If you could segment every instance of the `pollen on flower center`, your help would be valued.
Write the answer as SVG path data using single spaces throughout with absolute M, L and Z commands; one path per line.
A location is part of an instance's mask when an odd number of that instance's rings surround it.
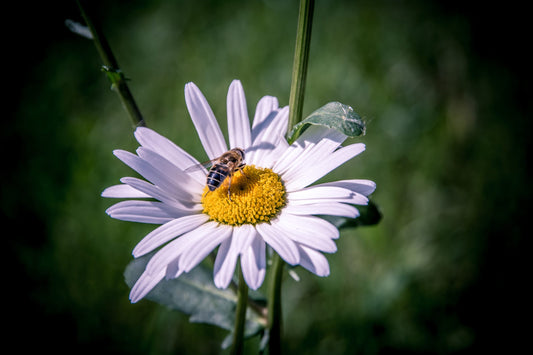
M 229 225 L 255 224 L 268 221 L 275 216 L 285 205 L 285 189 L 279 175 L 275 173 L 270 169 L 264 168 L 258 168 L 246 165 L 243 170 L 244 175 L 239 172 L 234 173 L 231 182 L 230 194 L 231 200 L 228 196 L 229 177 L 214 191 L 209 191 L 206 185 L 202 200 L 202 204 L 204 208 L 203 213 L 208 214 L 212 220 Z

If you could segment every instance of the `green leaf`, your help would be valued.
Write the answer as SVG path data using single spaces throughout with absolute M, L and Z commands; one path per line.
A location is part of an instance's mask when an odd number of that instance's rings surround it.
M 202 264 L 200 264 L 188 273 L 186 273 L 175 279 L 161 281 L 145 298 L 168 307 L 182 312 L 190 316 L 190 322 L 198 322 L 210 324 L 232 331 L 234 326 L 237 297 L 236 293 L 230 289 L 217 289 L 213 281 L 213 271 Z M 146 265 L 153 255 L 152 253 L 131 261 L 126 268 L 124 274 L 127 285 L 131 288 L 140 276 L 144 272 Z M 265 328 L 266 320 L 248 307 L 246 318 L 245 338 L 256 335 Z M 264 297 L 257 292 L 253 292 L 248 296 L 258 303 L 264 303 Z
M 326 215 L 321 217 L 329 221 L 339 229 L 374 225 L 378 224 L 382 218 L 382 215 L 377 205 L 373 202 L 369 201 L 368 205 L 364 206 L 356 206 L 360 213 L 360 216 L 356 218 L 351 218 L 335 216 Z
M 305 119 L 294 126 L 288 137 L 289 145 L 293 142 L 311 125 L 320 125 L 336 129 L 349 137 L 355 137 L 365 133 L 365 124 L 359 115 L 351 107 L 338 102 L 331 102 L 311 113 L 306 119 Z
M 119 69 L 112 68 L 104 65 L 101 67 L 101 71 L 105 73 L 112 84 L 112 89 L 113 89 L 119 85 L 119 84 L 125 80 L 125 77 L 122 71 Z

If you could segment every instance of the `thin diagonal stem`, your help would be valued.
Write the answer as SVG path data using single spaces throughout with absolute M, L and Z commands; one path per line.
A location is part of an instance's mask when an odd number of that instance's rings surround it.
M 88 10 L 88 6 L 83 6 L 86 1 L 80 0 L 76 0 L 81 13 L 92 35 L 95 46 L 104 64 L 103 69 L 112 83 L 112 87 L 118 94 L 123 106 L 129 115 L 134 126 L 145 126 L 145 122 L 143 117 L 126 82 L 126 78 L 121 70 L 115 57 L 105 37 L 99 27 L 92 20 Z
M 314 10 L 314 0 L 301 0 L 300 2 L 295 52 L 293 66 L 289 105 L 289 121 L 287 134 L 289 133 L 296 124 L 302 120 L 302 116 L 308 61 L 309 56 L 313 14 Z

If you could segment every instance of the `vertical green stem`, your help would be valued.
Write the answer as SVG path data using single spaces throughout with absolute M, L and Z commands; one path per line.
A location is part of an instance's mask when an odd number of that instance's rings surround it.
M 238 297 L 235 320 L 235 323 L 233 337 L 233 341 L 231 349 L 230 354 L 234 355 L 238 355 L 243 353 L 243 348 L 244 334 L 246 318 L 247 303 L 248 295 L 248 287 L 244 279 L 241 269 L 237 263 L 238 272 L 239 276 L 238 289 L 237 293 Z
M 305 87 L 309 54 L 312 24 L 312 20 L 314 8 L 314 0 L 300 0 L 298 23 L 292 77 L 289 105 L 289 115 L 288 134 L 293 126 L 302 120 L 302 114 L 304 99 Z
M 293 126 L 302 120 L 302 114 L 304 99 L 308 60 L 309 56 L 313 12 L 314 10 L 314 0 L 300 0 L 296 41 L 289 104 L 289 121 L 287 134 L 289 134 Z M 281 323 L 282 319 L 281 298 L 281 286 L 284 263 L 279 255 L 275 254 L 273 258 L 272 276 L 270 281 L 270 285 L 268 303 L 269 354 L 281 354 Z
M 270 281 L 270 285 L 268 302 L 268 317 L 269 339 L 269 354 L 281 354 L 281 322 L 282 318 L 281 299 L 281 288 L 282 274 L 284 263 L 280 256 L 278 254 L 274 254 L 273 261 L 272 278 Z
M 103 69 L 112 83 L 112 87 L 118 94 L 123 106 L 129 115 L 134 126 L 145 126 L 145 122 L 143 117 L 126 82 L 126 79 L 120 68 L 116 59 L 106 39 L 99 27 L 92 20 L 84 0 L 76 0 L 81 13 L 91 33 L 97 50 L 104 64 Z

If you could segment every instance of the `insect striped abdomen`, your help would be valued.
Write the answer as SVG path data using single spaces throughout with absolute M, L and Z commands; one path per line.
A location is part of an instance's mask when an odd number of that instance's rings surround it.
M 223 166 L 217 165 L 218 166 L 213 166 L 210 170 L 207 177 L 207 185 L 210 191 L 214 191 L 215 189 L 219 187 L 226 178 L 229 172 L 227 168 Z

